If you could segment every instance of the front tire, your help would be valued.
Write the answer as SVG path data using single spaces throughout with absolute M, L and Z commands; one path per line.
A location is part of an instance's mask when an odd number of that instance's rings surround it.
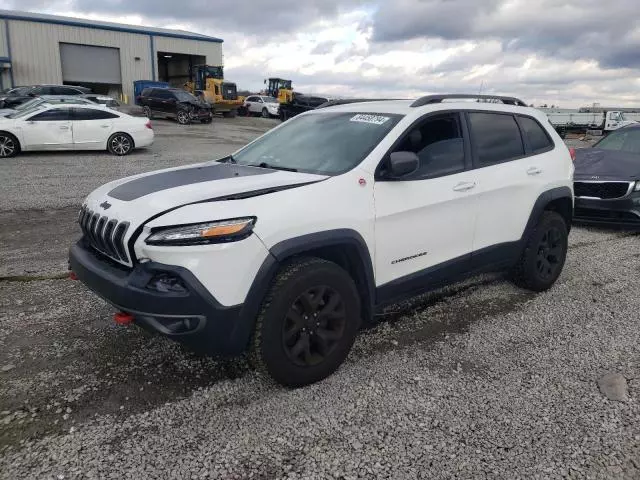
M 270 116 L 270 115 L 267 108 L 263 108 L 261 114 L 262 118 L 269 118 Z
M 153 115 L 151 110 L 150 107 L 146 106 L 142 108 L 144 109 L 143 110 L 144 116 L 151 120 L 153 119 Z
M 561 273 L 565 262 L 568 249 L 568 229 L 564 218 L 558 213 L 551 211 L 545 211 L 529 237 L 524 251 L 518 263 L 511 273 L 513 282 L 519 286 L 537 292 L 545 291 L 553 285 Z
M 306 258 L 295 261 L 282 269 L 274 281 L 263 303 L 254 332 L 252 356 L 253 364 L 270 375 L 275 381 L 285 386 L 298 387 L 314 383 L 331 375 L 345 360 L 352 346 L 361 323 L 360 300 L 355 283 L 346 271 L 334 263 L 318 258 Z
M 10 158 L 16 156 L 20 151 L 20 147 L 19 142 L 15 136 L 9 133 L 2 132 L 0 135 L 0 158 Z
M 134 147 L 134 143 L 132 137 L 125 133 L 114 133 L 109 139 L 107 144 L 107 148 L 110 153 L 114 155 L 121 156 L 127 155 L 133 151 Z
M 189 113 L 185 110 L 182 110 L 178 111 L 176 116 L 178 123 L 182 125 L 186 125 L 190 124 L 190 120 Z

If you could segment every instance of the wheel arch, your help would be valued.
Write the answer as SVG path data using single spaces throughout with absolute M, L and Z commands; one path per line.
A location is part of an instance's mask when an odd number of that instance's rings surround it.
M 543 192 L 537 199 L 533 207 L 522 237 L 522 243 L 524 244 L 538 222 L 544 211 L 554 211 L 560 214 L 566 222 L 568 231 L 570 231 L 573 217 L 573 193 L 570 187 L 564 186 L 554 188 Z
M 0 130 L 0 135 L 9 135 L 16 139 L 19 151 L 23 151 L 23 146 L 22 146 L 20 137 L 17 134 L 7 130 Z
M 375 299 L 375 281 L 372 260 L 366 243 L 360 234 L 354 230 L 346 229 L 339 229 L 314 233 L 286 240 L 274 245 L 255 276 L 240 313 L 241 319 L 234 331 L 234 336 L 240 344 L 248 345 L 255 326 L 255 322 L 263 301 L 269 289 L 279 270 L 290 261 L 301 257 L 317 257 L 336 263 L 347 271 L 353 278 L 361 298 L 361 306 L 363 323 L 370 323 L 373 319 Z

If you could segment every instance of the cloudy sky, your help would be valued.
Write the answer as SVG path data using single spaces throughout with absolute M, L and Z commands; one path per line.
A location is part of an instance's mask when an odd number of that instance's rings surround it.
M 383 96 L 393 98 L 407 98 L 434 92 L 479 92 L 515 95 L 530 103 L 575 107 L 597 102 L 608 105 L 640 106 L 640 24 L 637 20 L 637 0 L 246 0 L 0 0 L 0 7 L 136 24 L 176 28 L 208 34 L 224 39 L 225 77 L 236 82 L 241 89 L 260 89 L 266 76 L 290 77 L 298 91 L 349 96 Z

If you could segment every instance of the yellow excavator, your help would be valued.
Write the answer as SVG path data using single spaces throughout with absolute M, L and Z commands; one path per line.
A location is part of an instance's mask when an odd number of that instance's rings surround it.
M 268 78 L 268 84 L 266 79 L 264 83 L 268 85 L 268 87 L 266 90 L 267 94 L 278 99 L 278 104 L 286 104 L 292 102 L 294 97 L 292 85 L 292 81 L 284 79 L 278 78 Z
M 211 104 L 214 113 L 222 113 L 224 117 L 236 117 L 239 108 L 244 104 L 244 97 L 237 96 L 237 87 L 235 83 L 224 81 L 223 66 L 199 65 L 194 65 L 189 73 L 189 81 L 184 85 L 185 89 L 196 96 L 201 98 Z

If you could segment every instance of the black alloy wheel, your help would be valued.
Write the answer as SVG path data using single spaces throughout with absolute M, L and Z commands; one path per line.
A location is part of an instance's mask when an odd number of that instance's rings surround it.
M 264 299 L 257 319 L 249 358 L 253 365 L 269 375 L 280 384 L 292 387 L 299 387 L 322 380 L 337 370 L 347 357 L 361 324 L 361 299 L 354 281 L 348 272 L 337 264 L 320 258 L 309 257 L 295 259 L 283 266 L 272 282 Z
M 551 278 L 556 274 L 558 269 L 562 267 L 563 252 L 564 252 L 561 233 L 557 227 L 551 226 L 544 232 L 538 245 L 536 263 L 536 267 L 541 279 L 545 280 Z
M 544 211 L 539 221 L 527 238 L 526 244 L 519 260 L 511 272 L 511 278 L 516 285 L 533 291 L 540 292 L 549 289 L 556 281 L 560 275 L 564 266 L 568 250 L 568 226 L 562 215 L 554 211 Z
M 282 335 L 283 344 L 287 355 L 294 364 L 301 366 L 312 366 L 323 362 L 327 356 L 331 355 L 336 348 L 345 331 L 346 320 L 346 311 L 341 295 L 335 290 L 327 286 L 320 286 L 309 289 L 299 296 L 291 306 L 283 322 Z

